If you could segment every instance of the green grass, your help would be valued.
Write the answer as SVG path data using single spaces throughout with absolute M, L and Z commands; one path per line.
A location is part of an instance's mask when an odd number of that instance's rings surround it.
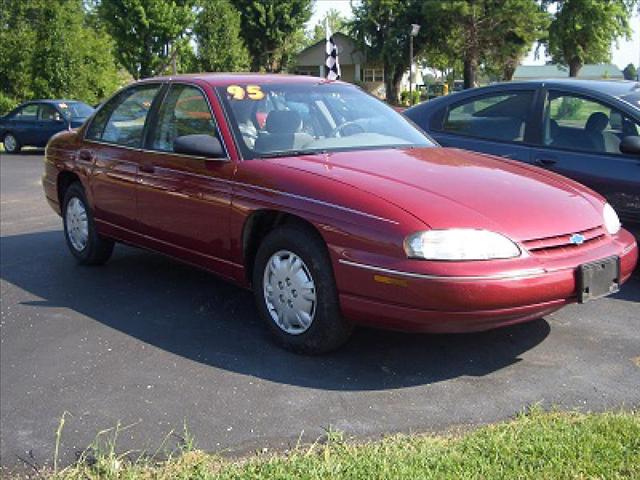
M 113 430 L 109 438 L 96 443 L 79 462 L 58 472 L 49 472 L 42 476 L 52 479 L 278 479 L 551 479 L 640 479 L 640 412 L 590 414 L 543 412 L 537 408 L 508 422 L 482 427 L 462 433 L 437 436 L 429 435 L 392 435 L 381 440 L 362 443 L 347 442 L 341 433 L 329 430 L 324 440 L 311 445 L 297 447 L 290 452 L 270 455 L 261 454 L 238 460 L 226 459 L 197 450 L 188 436 L 178 453 L 163 461 L 154 461 L 142 456 L 131 461 L 132 454 L 115 455 L 118 429 Z

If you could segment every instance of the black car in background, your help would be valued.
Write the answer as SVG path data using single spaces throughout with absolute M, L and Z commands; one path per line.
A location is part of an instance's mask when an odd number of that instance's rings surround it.
M 626 222 L 640 223 L 640 83 L 631 81 L 598 81 L 568 79 L 505 83 L 467 90 L 423 103 L 406 110 L 405 114 L 444 146 L 454 147 L 497 155 L 543 167 L 574 179 L 603 194 Z
M 23 146 L 44 147 L 52 136 L 58 132 L 70 128 L 76 128 L 82 125 L 87 118 L 92 115 L 94 109 L 85 103 L 73 100 L 36 100 L 23 103 L 6 115 L 0 118 L 0 139 L 4 144 L 5 150 L 9 153 L 18 153 Z

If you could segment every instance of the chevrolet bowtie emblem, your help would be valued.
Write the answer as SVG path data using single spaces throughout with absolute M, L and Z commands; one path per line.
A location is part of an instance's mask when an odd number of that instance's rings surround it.
M 576 245 L 580 245 L 584 243 L 585 239 L 584 235 L 578 234 L 577 233 L 570 236 L 569 241 L 572 244 Z

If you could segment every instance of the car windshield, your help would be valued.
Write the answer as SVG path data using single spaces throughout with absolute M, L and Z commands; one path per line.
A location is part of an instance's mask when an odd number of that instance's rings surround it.
M 94 109 L 90 106 L 84 103 L 80 102 L 62 102 L 57 104 L 67 119 L 72 118 L 87 118 L 93 113 Z
M 218 88 L 218 92 L 225 105 L 231 125 L 245 158 L 296 155 L 312 152 L 395 147 L 435 147 L 435 143 L 389 106 L 351 85 L 320 82 L 316 83 L 280 84 L 236 84 Z

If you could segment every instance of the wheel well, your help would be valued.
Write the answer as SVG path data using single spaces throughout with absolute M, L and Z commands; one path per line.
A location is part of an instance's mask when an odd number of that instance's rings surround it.
M 63 204 L 66 191 L 70 185 L 77 181 L 80 182 L 79 177 L 75 173 L 67 171 L 63 171 L 58 175 L 57 180 L 57 190 L 59 203 L 61 210 Z
M 4 142 L 5 137 L 10 134 L 11 135 L 19 142 L 19 140 L 15 133 L 13 131 L 7 130 L 3 132 L 0 138 L 0 141 Z
M 273 230 L 283 225 L 290 225 L 295 224 L 312 232 L 320 238 L 322 238 L 316 227 L 308 221 L 298 216 L 288 213 L 275 210 L 260 210 L 251 214 L 245 223 L 242 236 L 242 247 L 245 269 L 245 274 L 248 282 L 251 283 L 253 269 L 256 256 L 259 247 L 265 237 Z

